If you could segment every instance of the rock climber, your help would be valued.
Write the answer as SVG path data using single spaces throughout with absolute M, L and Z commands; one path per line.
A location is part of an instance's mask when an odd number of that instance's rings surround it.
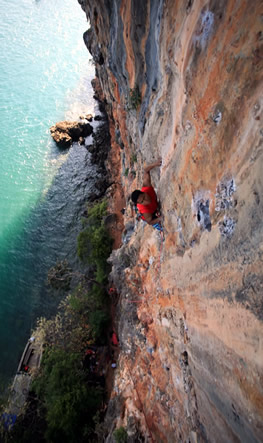
M 154 189 L 152 186 L 150 172 L 152 169 L 158 166 L 161 166 L 161 159 L 157 159 L 159 160 L 149 165 L 144 168 L 143 185 L 141 190 L 136 190 L 131 194 L 131 198 L 133 202 L 137 207 L 142 219 L 148 223 L 148 224 L 153 226 L 160 230 L 161 228 L 160 221 L 161 223 L 161 218 L 157 211 L 158 207 L 157 197 Z
M 119 345 L 119 341 L 117 335 L 115 331 L 111 331 L 110 335 L 111 339 L 111 343 L 113 346 L 117 346 Z

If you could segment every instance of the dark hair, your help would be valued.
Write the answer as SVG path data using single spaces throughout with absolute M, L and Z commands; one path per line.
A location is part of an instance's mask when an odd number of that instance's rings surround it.
M 135 204 L 136 206 L 137 202 L 139 195 L 143 194 L 143 192 L 139 190 L 135 190 L 131 195 L 131 198 L 134 204 Z

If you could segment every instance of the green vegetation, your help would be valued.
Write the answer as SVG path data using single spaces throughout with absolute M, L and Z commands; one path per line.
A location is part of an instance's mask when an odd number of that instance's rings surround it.
M 127 432 L 124 427 L 119 427 L 121 428 L 116 429 L 113 434 L 114 438 L 116 442 L 117 443 L 126 443 L 128 438 L 128 436 Z
M 105 328 L 108 329 L 109 319 L 105 294 L 97 284 L 90 287 L 79 284 L 72 293 L 61 302 L 56 317 L 50 320 L 43 318 L 38 321 L 38 330 L 44 338 L 45 348 L 39 373 L 33 382 L 30 398 L 35 401 L 29 401 L 27 410 L 24 419 L 20 419 L 7 439 L 2 441 L 13 441 L 21 443 L 31 441 L 39 441 L 57 443 L 96 441 L 95 427 L 98 423 L 98 418 L 103 419 L 101 411 L 105 395 L 103 376 L 91 369 L 90 363 L 85 364 L 85 351 L 91 346 L 96 348 L 98 353 L 103 352 L 105 340 Z M 33 423 L 28 426 L 28 415 L 33 419 Z
M 39 320 L 37 328 L 44 340 L 45 347 L 39 374 L 35 377 L 24 417 L 19 418 L 11 433 L 0 433 L 0 440 L 6 442 L 13 442 L 26 443 L 30 441 L 53 443 L 81 443 L 98 441 L 97 431 L 103 418 L 104 378 L 98 365 L 91 364 L 90 355 L 85 352 L 91 347 L 96 350 L 95 361 L 104 355 L 107 334 L 105 334 L 109 325 L 109 301 L 106 287 L 108 280 L 109 267 L 107 260 L 112 248 L 112 241 L 104 225 L 103 220 L 107 213 L 107 204 L 104 200 L 88 208 L 88 216 L 84 222 L 84 228 L 78 237 L 78 255 L 84 263 L 90 264 L 88 276 L 79 273 L 79 284 L 60 304 L 57 315 L 52 319 L 48 320 L 44 318 Z M 62 262 L 50 269 L 48 279 L 50 284 L 57 289 L 67 290 L 73 273 L 66 262 Z
M 141 95 L 138 86 L 134 87 L 136 88 L 130 89 L 130 105 L 132 109 L 137 109 L 141 103 Z
M 67 442 L 84 441 L 87 436 L 92 433 L 93 421 L 93 417 L 101 404 L 102 398 L 102 388 L 90 386 L 86 382 L 87 377 L 81 363 L 81 356 L 76 353 L 68 353 L 61 349 L 51 348 L 45 352 L 42 364 L 42 369 L 40 377 L 36 379 L 33 385 L 33 389 L 41 400 L 46 414 L 47 429 L 45 435 L 47 441 L 56 442 L 62 441 Z
M 131 163 L 133 164 L 137 162 L 137 156 L 134 152 L 134 154 L 132 154 L 131 159 Z
M 57 262 L 55 266 L 51 267 L 48 272 L 48 276 L 47 283 L 53 288 L 57 290 L 64 290 L 66 291 L 70 289 L 70 285 L 72 276 L 72 270 L 69 266 L 67 260 L 63 260 L 65 261 Z
M 96 270 L 96 275 L 99 279 L 98 281 L 101 283 L 105 282 L 109 267 L 107 263 L 107 259 L 111 252 L 112 246 L 112 240 L 107 231 L 103 223 L 103 219 L 107 213 L 107 205 L 106 201 L 101 201 L 88 209 L 88 217 L 84 220 L 85 229 L 79 234 L 77 242 L 78 242 L 77 251 L 79 257 L 82 261 L 95 266 Z
M 124 173 L 125 177 L 127 177 L 129 173 L 129 168 L 128 167 L 126 168 Z
M 108 313 L 102 310 L 96 310 L 92 312 L 91 312 L 89 316 L 89 324 L 91 328 L 92 333 L 92 337 L 95 342 L 103 344 L 105 343 L 105 331 L 107 328 L 109 324 L 109 317 Z
M 107 202 L 104 200 L 88 208 L 88 216 L 84 223 L 85 229 L 78 235 L 78 255 L 82 261 L 94 266 L 95 282 L 89 290 L 89 299 L 91 303 L 88 320 L 91 331 L 92 339 L 96 342 L 103 344 L 105 339 L 102 331 L 108 326 L 109 320 L 109 316 L 107 310 L 108 299 L 105 287 L 107 283 L 109 268 L 107 261 L 112 249 L 112 240 L 103 224 L 103 220 L 107 213 Z

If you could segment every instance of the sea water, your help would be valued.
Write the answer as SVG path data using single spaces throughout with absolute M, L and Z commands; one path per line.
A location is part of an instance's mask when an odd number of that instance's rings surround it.
M 0 40 L 1 44 L 0 61 L 0 390 L 14 373 L 23 348 L 37 317 L 51 314 L 58 301 L 52 299 L 46 284 L 47 270 L 60 259 L 76 260 L 76 237 L 81 225 L 81 213 L 88 191 L 93 185 L 94 174 L 91 170 L 88 151 L 82 147 L 65 152 L 60 152 L 50 137 L 49 128 L 58 121 L 77 118 L 82 113 L 86 114 L 94 111 L 93 93 L 90 82 L 95 72 L 89 60 L 90 56 L 83 42 L 83 33 L 88 27 L 87 18 L 76 0 L 0 0 Z

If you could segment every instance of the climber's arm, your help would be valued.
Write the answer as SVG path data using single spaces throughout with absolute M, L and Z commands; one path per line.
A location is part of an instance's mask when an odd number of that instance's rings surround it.
M 159 160 L 149 165 L 144 168 L 143 185 L 143 187 L 147 187 L 152 186 L 151 181 L 150 171 L 154 168 L 158 166 L 161 166 L 162 161 L 161 159 L 157 159 Z

